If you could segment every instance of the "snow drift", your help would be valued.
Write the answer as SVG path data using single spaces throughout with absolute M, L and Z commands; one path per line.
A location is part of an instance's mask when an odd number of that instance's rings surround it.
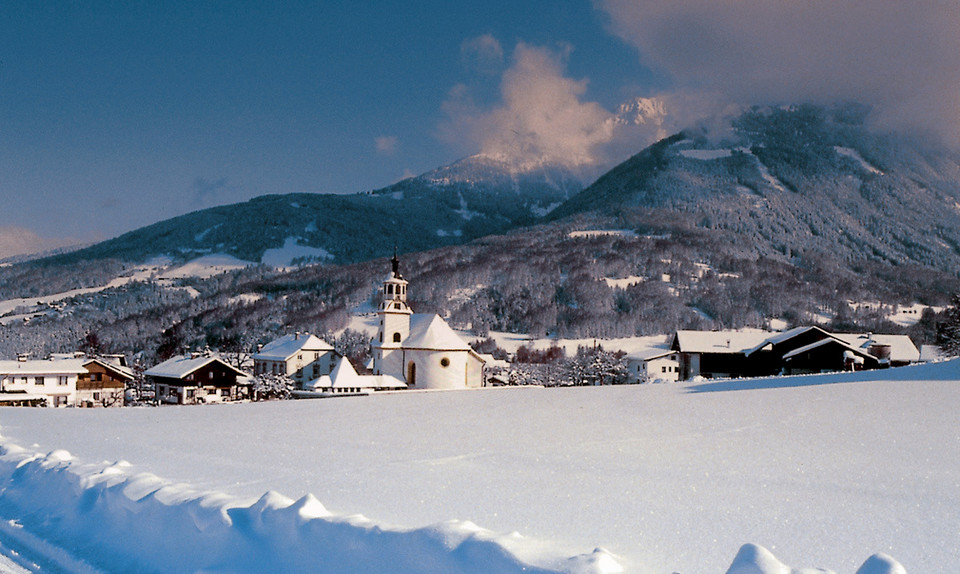
M 956 448 L 960 363 L 952 362 L 864 373 L 684 384 L 550 389 L 514 388 L 438 393 L 402 393 L 347 399 L 148 409 L 2 409 L 0 417 L 0 555 L 8 547 L 46 557 L 67 552 L 54 571 L 241 571 L 272 570 L 430 572 L 550 571 L 579 572 L 782 574 L 825 572 L 869 574 L 953 571 L 960 558 L 956 537 L 960 452 Z
M 453 520 L 426 528 L 403 530 L 376 525 L 362 516 L 332 516 L 316 498 L 309 494 L 295 501 L 271 490 L 251 504 L 228 495 L 214 492 L 200 493 L 187 485 L 170 483 L 150 473 L 129 474 L 127 461 L 101 465 L 80 464 L 66 451 L 58 450 L 42 456 L 9 444 L 0 445 L 0 515 L 17 527 L 76 556 L 58 565 L 68 570 L 94 568 L 109 571 L 144 571 L 173 572 L 204 571 L 261 572 L 267 571 L 493 573 L 552 572 L 519 562 L 490 532 L 471 523 Z M 613 558 L 599 548 L 595 553 L 563 560 L 559 571 L 581 573 L 622 571 Z

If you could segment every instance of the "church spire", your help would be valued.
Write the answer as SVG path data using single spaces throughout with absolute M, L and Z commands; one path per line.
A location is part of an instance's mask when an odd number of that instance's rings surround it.
M 399 279 L 403 279 L 399 272 L 399 261 L 397 253 L 397 245 L 395 244 L 394 248 L 394 252 L 393 256 L 391 260 L 393 277 Z

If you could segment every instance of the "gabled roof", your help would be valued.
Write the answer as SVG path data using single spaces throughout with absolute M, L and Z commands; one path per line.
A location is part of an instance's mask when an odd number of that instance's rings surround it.
M 793 350 L 783 356 L 784 359 L 789 359 L 808 351 L 814 349 L 830 344 L 834 344 L 846 349 L 847 351 L 866 358 L 870 358 L 875 360 L 878 359 L 865 351 L 837 338 L 831 337 L 827 337 L 807 345 Z
M 866 353 L 873 344 L 884 345 L 889 345 L 891 349 L 890 360 L 897 362 L 917 362 L 920 358 L 920 352 L 910 338 L 906 335 L 844 333 L 846 334 L 834 334 L 833 336 L 846 342 L 852 346 L 857 347 Z
M 834 336 L 818 326 L 803 326 L 801 327 L 796 327 L 769 337 L 744 353 L 748 356 L 770 345 L 776 345 L 810 331 L 819 331 L 825 338 Z
M 214 355 L 205 355 L 200 356 L 186 355 L 176 356 L 153 367 L 143 373 L 147 376 L 182 379 L 211 363 L 216 362 L 235 372 L 239 376 L 245 377 L 246 373 L 236 368 Z
M 411 349 L 459 351 L 472 351 L 471 347 L 441 318 L 435 314 L 412 314 L 410 321 L 410 331 L 407 338 L 403 343 L 401 347 Z
M 80 359 L 57 359 L 55 360 L 39 360 L 17 361 L 12 360 L 0 361 L 0 375 L 13 375 L 17 376 L 34 375 L 59 375 L 80 374 L 88 372 L 83 365 L 85 361 Z
M 326 388 L 393 388 L 402 389 L 407 388 L 407 384 L 399 379 L 389 375 L 359 375 L 345 356 L 338 363 L 329 375 L 324 375 L 304 386 L 319 390 Z
M 745 352 L 765 343 L 771 333 L 760 331 L 707 331 L 677 330 L 672 347 L 684 353 L 707 353 L 732 354 Z
M 670 349 L 647 349 L 643 351 L 626 355 L 626 359 L 633 360 L 648 361 L 679 353 L 678 351 Z
M 133 380 L 135 376 L 131 368 L 125 367 L 113 362 L 96 358 L 90 358 L 83 361 L 83 366 L 86 367 L 91 363 L 97 363 L 107 370 L 112 372 L 119 376 L 128 380 Z
M 253 355 L 254 359 L 261 360 L 286 361 L 296 354 L 303 351 L 318 351 L 325 352 L 334 350 L 334 347 L 325 341 L 311 334 L 301 334 L 287 334 L 267 344 L 257 353 Z

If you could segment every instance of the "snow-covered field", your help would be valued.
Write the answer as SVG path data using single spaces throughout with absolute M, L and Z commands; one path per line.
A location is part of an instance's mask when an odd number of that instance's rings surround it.
M 528 565 L 567 572 L 736 573 L 788 574 L 783 563 L 845 574 L 901 573 L 891 555 L 910 573 L 957 572 L 960 562 L 960 362 L 949 362 L 867 373 L 705 383 L 557 389 L 514 388 L 453 392 L 407 392 L 355 398 L 215 406 L 104 410 L 0 409 L 0 545 L 44 554 L 40 541 L 68 551 L 65 569 L 188 571 L 303 570 L 342 572 L 511 572 Z

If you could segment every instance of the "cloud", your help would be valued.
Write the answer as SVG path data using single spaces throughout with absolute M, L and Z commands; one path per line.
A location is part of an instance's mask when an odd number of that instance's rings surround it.
M 744 104 L 857 101 L 874 106 L 879 120 L 889 127 L 910 127 L 937 131 L 953 144 L 960 143 L 960 22 L 960 11 L 954 3 L 935 0 L 808 0 L 783 2 L 760 0 L 599 0 L 600 7 L 608 14 L 612 31 L 639 49 L 641 61 L 668 74 L 678 89 L 708 93 L 728 102 Z
M 45 238 L 30 230 L 14 226 L 0 227 L 0 259 L 21 255 L 28 255 L 79 243 L 75 240 L 62 238 L 58 239 Z
M 375 138 L 375 144 L 378 154 L 387 156 L 391 156 L 395 154 L 398 146 L 398 138 L 395 136 L 381 136 Z
M 570 47 L 553 50 L 521 44 L 515 48 L 511 67 L 503 73 L 500 88 L 501 101 L 492 109 L 483 109 L 474 102 L 470 89 L 461 83 L 451 89 L 444 107 L 448 119 L 441 127 L 441 134 L 447 139 L 470 145 L 487 155 L 512 162 L 520 168 L 544 164 L 557 164 L 573 167 L 594 165 L 601 160 L 603 145 L 611 141 L 615 125 L 614 115 L 595 102 L 581 101 L 587 89 L 587 80 L 575 80 L 565 76 L 565 63 Z
M 501 71 L 504 64 L 504 52 L 500 43 L 496 38 L 489 34 L 485 34 L 477 37 L 465 40 L 461 45 L 461 62 L 467 71 L 489 76 L 497 74 Z

